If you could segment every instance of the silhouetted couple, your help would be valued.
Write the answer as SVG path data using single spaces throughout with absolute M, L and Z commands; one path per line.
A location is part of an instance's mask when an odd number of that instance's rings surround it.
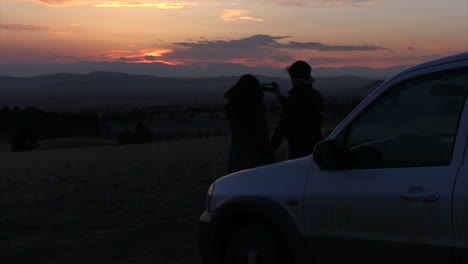
M 225 93 L 227 115 L 231 128 L 231 144 L 228 162 L 228 171 L 233 172 L 272 163 L 276 161 L 275 153 L 285 138 L 289 146 L 289 159 L 298 158 L 311 154 L 316 143 L 322 139 L 321 127 L 322 123 L 323 98 L 320 92 L 313 88 L 314 80 L 311 75 L 311 67 L 305 61 L 295 61 L 287 70 L 293 86 L 288 93 L 287 97 L 282 94 L 278 84 L 272 82 L 270 90 L 276 96 L 283 107 L 282 116 L 270 141 L 266 110 L 266 107 L 263 102 L 264 93 L 261 85 L 257 78 L 248 74 L 241 77 L 235 85 Z

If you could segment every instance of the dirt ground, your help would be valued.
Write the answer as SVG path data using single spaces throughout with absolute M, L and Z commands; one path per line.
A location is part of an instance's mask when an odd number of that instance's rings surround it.
M 201 263 L 197 241 L 197 221 L 204 208 L 205 194 L 211 182 L 225 173 L 228 138 L 213 138 L 139 145 L 94 147 L 90 148 L 51 150 L 43 150 L 21 153 L 0 153 L 0 255 L 2 264 L 35 263 L 100 263 L 169 263 Z

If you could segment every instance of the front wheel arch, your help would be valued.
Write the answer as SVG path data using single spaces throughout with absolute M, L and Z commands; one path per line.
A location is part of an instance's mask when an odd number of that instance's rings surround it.
M 279 238 L 290 256 L 293 263 L 299 264 L 304 262 L 304 241 L 303 236 L 296 223 L 286 210 L 280 206 L 274 201 L 265 198 L 253 197 L 241 197 L 229 201 L 225 201 L 219 204 L 215 210 L 216 214 L 222 215 L 221 220 L 218 224 L 218 229 L 216 233 L 216 241 L 220 242 L 218 245 L 221 255 L 225 255 L 227 244 L 235 232 L 250 225 L 262 225 L 277 233 Z

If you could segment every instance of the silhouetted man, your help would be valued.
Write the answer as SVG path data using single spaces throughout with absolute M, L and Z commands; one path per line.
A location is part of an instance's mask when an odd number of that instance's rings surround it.
M 303 61 L 297 61 L 287 68 L 293 87 L 288 93 L 288 97 L 283 96 L 278 85 L 274 83 L 272 91 L 277 97 L 284 110 L 280 121 L 272 137 L 271 142 L 272 146 L 275 151 L 279 148 L 283 140 L 286 139 L 289 146 L 289 158 L 296 158 L 306 156 L 312 153 L 314 147 L 317 142 L 323 139 L 321 131 L 323 116 L 322 112 L 323 108 L 323 98 L 320 92 L 313 88 L 314 80 L 311 75 L 311 69 L 310 65 Z

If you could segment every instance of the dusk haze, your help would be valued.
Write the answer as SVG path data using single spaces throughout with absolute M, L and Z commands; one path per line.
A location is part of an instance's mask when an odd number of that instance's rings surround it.
M 0 0 L 0 75 L 13 75 L 2 70 L 14 65 L 68 64 L 82 62 L 159 63 L 182 66 L 205 66 L 216 63 L 225 65 L 238 64 L 250 67 L 266 67 L 282 69 L 294 60 L 300 59 L 309 62 L 313 68 L 365 67 L 380 69 L 404 65 L 412 65 L 429 60 L 466 51 L 468 46 L 468 2 L 463 0 L 384 0 L 253 0 L 219 1 L 206 0 L 192 1 L 156 1 L 58 0 L 10 1 Z M 23 67 L 19 67 L 14 74 L 21 77 Z

